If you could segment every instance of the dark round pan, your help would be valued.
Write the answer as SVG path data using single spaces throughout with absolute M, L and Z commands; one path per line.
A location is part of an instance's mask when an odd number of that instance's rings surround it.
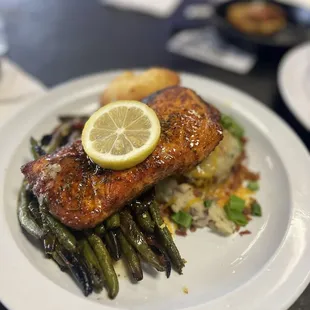
M 250 2 L 252 1 L 240 0 L 232 0 L 218 5 L 215 9 L 215 13 L 213 17 L 213 21 L 222 37 L 228 41 L 246 50 L 257 53 L 264 56 L 273 55 L 285 52 L 288 49 L 300 43 L 310 39 L 310 10 L 290 5 L 283 4 L 276 2 L 268 1 L 281 7 L 286 13 L 288 19 L 287 26 L 283 29 L 276 33 L 268 36 L 247 34 L 236 29 L 226 18 L 227 10 L 231 4 L 239 2 Z

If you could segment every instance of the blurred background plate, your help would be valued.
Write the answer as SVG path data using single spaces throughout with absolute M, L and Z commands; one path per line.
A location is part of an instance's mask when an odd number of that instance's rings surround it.
M 281 61 L 278 72 L 278 82 L 279 90 L 284 100 L 288 107 L 298 120 L 310 131 L 310 43 L 306 43 L 293 49 L 286 54 Z

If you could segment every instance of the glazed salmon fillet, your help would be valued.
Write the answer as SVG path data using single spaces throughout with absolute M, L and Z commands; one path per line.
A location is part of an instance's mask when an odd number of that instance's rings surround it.
M 43 156 L 36 160 L 25 164 L 21 169 L 34 193 L 40 201 L 46 203 L 49 212 L 67 226 L 78 230 L 92 228 L 120 209 L 132 200 L 161 180 L 171 175 L 182 174 L 195 166 L 210 154 L 222 139 L 222 129 L 219 123 L 219 112 L 213 107 L 207 104 L 192 90 L 177 86 L 163 90 L 148 97 L 144 100 L 156 113 L 160 121 L 161 127 L 161 135 L 158 145 L 151 155 L 144 161 L 136 166 L 127 170 L 115 171 L 103 169 L 91 162 L 84 151 L 80 140 L 59 149 L 55 153 Z

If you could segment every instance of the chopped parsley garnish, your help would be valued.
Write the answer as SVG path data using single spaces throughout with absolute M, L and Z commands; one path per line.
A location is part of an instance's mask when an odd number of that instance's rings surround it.
M 243 214 L 243 213 L 245 206 L 245 201 L 242 199 L 234 195 L 231 195 L 228 202 L 225 206 L 224 208 L 226 212 L 228 219 L 232 221 L 236 224 L 240 226 L 244 226 L 247 225 L 248 221 L 247 217 Z

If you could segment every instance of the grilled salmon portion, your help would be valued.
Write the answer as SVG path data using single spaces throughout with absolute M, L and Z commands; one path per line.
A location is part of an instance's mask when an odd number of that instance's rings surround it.
M 156 112 L 161 124 L 161 136 L 155 151 L 144 161 L 131 169 L 120 171 L 115 171 L 103 169 L 91 162 L 84 151 L 80 140 L 61 148 L 53 154 L 47 155 L 24 165 L 21 169 L 34 193 L 40 201 L 45 201 L 50 213 L 66 225 L 77 230 L 94 227 L 159 181 L 171 175 L 184 173 L 195 166 L 208 156 L 222 139 L 222 129 L 219 123 L 219 114 L 217 110 L 204 102 L 193 90 L 177 86 L 163 90 L 148 97 L 144 101 Z

